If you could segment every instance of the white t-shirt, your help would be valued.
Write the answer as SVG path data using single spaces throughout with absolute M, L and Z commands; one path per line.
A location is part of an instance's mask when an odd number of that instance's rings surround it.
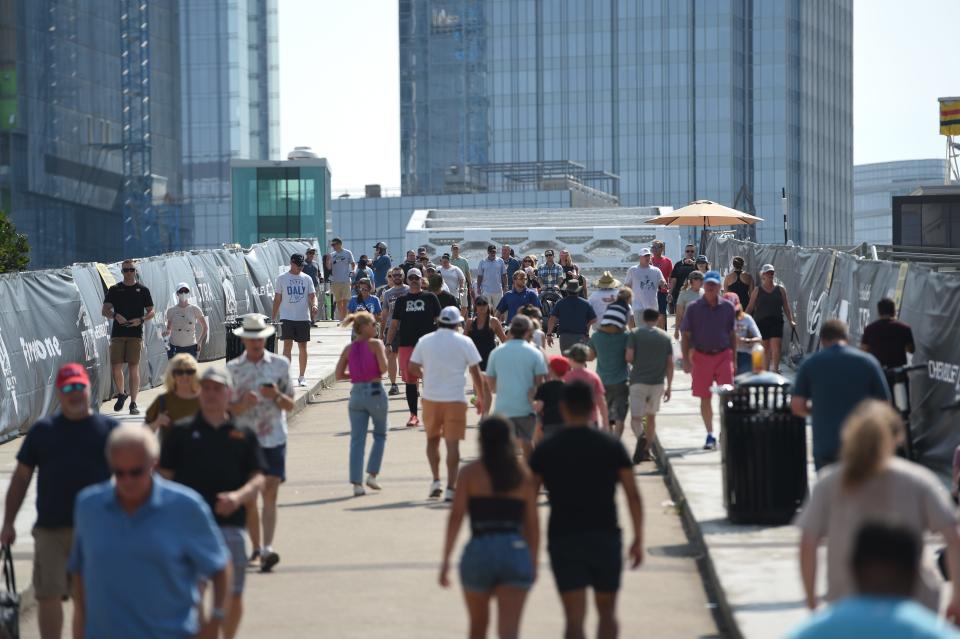
M 182 308 L 179 304 L 167 309 L 166 314 L 167 321 L 171 328 L 170 337 L 170 344 L 174 346 L 185 347 L 197 344 L 196 325 L 198 320 L 203 317 L 202 310 L 191 303 Z
M 458 267 L 451 264 L 450 268 L 445 268 L 441 265 L 438 271 L 442 278 L 450 293 L 455 293 L 459 291 L 460 287 L 465 284 L 465 277 L 463 271 Z
M 275 288 L 276 292 L 281 294 L 281 299 L 279 320 L 304 321 L 311 321 L 309 299 L 309 294 L 316 294 L 312 279 L 304 273 L 296 274 L 287 272 L 277 278 Z
M 616 300 L 618 295 L 619 289 L 597 289 L 590 294 L 587 301 L 591 304 L 598 319 L 602 318 L 607 306 Z
M 641 312 L 647 308 L 658 309 L 657 293 L 661 284 L 666 281 L 661 271 L 656 267 L 651 265 L 646 267 L 635 265 L 628 269 L 624 284 L 632 289 L 633 293 L 632 308 L 634 312 Z
M 423 369 L 423 398 L 430 401 L 443 402 L 466 402 L 465 391 L 465 375 L 470 366 L 480 364 L 482 359 L 475 345 L 471 339 L 454 330 L 443 328 L 438 329 L 420 338 L 410 357 L 410 361 L 421 365 Z
M 478 281 L 482 276 L 482 282 L 480 286 L 480 292 L 485 295 L 494 294 L 503 294 L 503 277 L 507 272 L 506 266 L 504 261 L 498 257 L 493 260 L 485 259 L 481 260 L 477 268 L 477 275 Z

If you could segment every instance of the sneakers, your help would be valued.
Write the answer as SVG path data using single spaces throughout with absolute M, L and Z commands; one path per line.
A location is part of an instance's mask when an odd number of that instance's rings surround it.
M 374 490 L 381 490 L 381 486 L 378 482 L 376 477 L 373 475 L 367 475 L 366 486 Z
M 353 496 L 357 497 L 365 495 L 365 490 L 362 485 L 358 484 L 353 484 Z
M 259 549 L 254 549 L 252 552 L 248 561 L 248 564 L 252 566 L 259 566 L 261 559 L 261 553 Z
M 136 403 L 132 401 L 129 407 L 129 413 L 132 415 L 139 415 L 140 413 Z
M 717 446 L 717 443 L 715 438 L 712 434 L 708 434 L 704 445 L 702 450 L 716 450 Z
M 301 376 L 298 379 L 298 386 L 302 387 L 306 386 L 306 382 L 305 377 Z
M 280 559 L 279 555 L 271 549 L 264 549 L 262 553 L 261 562 L 261 572 L 270 572 L 274 566 L 278 563 Z
M 122 410 L 125 402 L 129 395 L 122 393 L 118 393 L 116 396 L 116 401 L 113 408 L 115 412 Z
M 389 396 L 395 396 L 400 394 L 400 391 L 397 385 L 398 384 L 392 384 L 392 385 L 388 393 Z
M 420 425 L 420 421 L 416 415 L 411 415 L 406 424 L 406 427 L 417 427 Z
M 454 499 L 455 492 L 454 488 L 447 487 L 444 492 L 444 502 L 452 502 Z
M 436 499 L 440 498 L 443 493 L 442 486 L 440 480 L 434 480 L 431 485 L 429 496 L 430 499 Z

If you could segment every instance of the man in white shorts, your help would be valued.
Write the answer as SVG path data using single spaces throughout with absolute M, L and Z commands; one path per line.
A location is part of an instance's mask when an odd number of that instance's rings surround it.
M 655 307 L 645 309 L 642 313 L 642 321 L 637 328 L 629 333 L 625 355 L 626 361 L 631 364 L 629 380 L 631 425 L 638 442 L 633 455 L 633 464 L 652 460 L 649 449 L 655 437 L 655 417 L 659 410 L 661 400 L 670 401 L 674 368 L 672 341 L 669 335 L 657 326 L 660 311 Z
M 665 277 L 658 267 L 651 265 L 652 255 L 650 248 L 641 248 L 639 252 L 639 264 L 633 266 L 628 269 L 624 282 L 633 292 L 633 304 L 632 308 L 636 326 L 639 327 L 643 324 L 641 315 L 645 309 L 651 308 L 659 310 L 658 293 L 661 287 L 667 283 Z

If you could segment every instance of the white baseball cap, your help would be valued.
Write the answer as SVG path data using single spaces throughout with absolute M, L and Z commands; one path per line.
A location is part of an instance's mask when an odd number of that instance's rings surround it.
M 187 289 L 189 292 L 191 289 L 187 282 L 181 282 L 176 285 L 175 291 L 178 292 L 183 289 Z
M 408 280 L 411 276 L 415 276 L 422 279 L 422 272 L 417 268 L 411 268 L 407 271 L 406 278 Z
M 775 272 L 775 267 L 771 264 L 767 263 L 769 264 L 764 264 L 761 269 L 761 274 L 764 274 L 768 272 Z
M 639 256 L 643 257 L 644 256 L 648 256 L 652 255 L 652 253 L 650 249 L 646 247 L 639 249 Z
M 441 310 L 438 320 L 438 324 L 445 326 L 452 327 L 458 326 L 464 321 L 458 308 L 454 306 L 448 306 Z

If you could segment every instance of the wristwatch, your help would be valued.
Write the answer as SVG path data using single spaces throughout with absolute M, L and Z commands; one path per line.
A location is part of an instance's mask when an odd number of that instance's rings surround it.
M 223 608 L 214 607 L 210 613 L 210 618 L 214 620 L 222 621 L 225 619 L 226 613 Z

